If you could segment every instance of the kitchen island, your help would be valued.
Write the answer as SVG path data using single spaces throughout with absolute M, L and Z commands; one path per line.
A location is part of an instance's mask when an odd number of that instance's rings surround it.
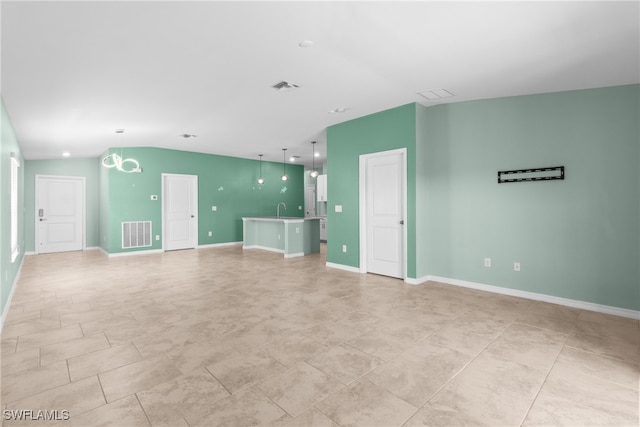
M 259 249 L 283 253 L 285 258 L 298 257 L 320 252 L 320 231 L 319 218 L 285 217 L 242 217 L 243 225 L 243 249 Z

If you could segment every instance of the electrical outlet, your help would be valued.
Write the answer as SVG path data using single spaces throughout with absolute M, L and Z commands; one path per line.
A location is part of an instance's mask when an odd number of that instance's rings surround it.
M 159 241 L 160 239 L 160 235 L 156 235 L 155 238 L 156 241 Z
M 211 209 L 213 211 L 217 211 L 217 206 L 212 206 Z
M 521 267 L 520 262 L 514 262 L 513 269 L 514 267 L 514 271 L 519 272 L 521 271 Z
M 158 196 L 156 195 L 151 195 L 150 198 L 150 200 L 155 201 L 159 200 L 158 199 Z
M 278 234 L 278 240 L 281 240 L 281 236 L 282 235 Z
M 209 237 L 212 237 L 212 231 L 209 231 L 208 234 Z
M 490 268 L 492 266 L 492 262 L 491 258 L 484 258 L 484 266 L 488 268 Z
M 335 212 L 340 213 L 342 212 L 342 205 L 335 205 Z
M 296 234 L 299 234 L 300 232 L 300 231 L 299 227 L 296 227 Z
M 303 207 L 300 205 L 298 206 L 298 210 L 302 210 Z
M 342 245 L 342 252 L 345 253 L 347 252 L 347 247 L 346 245 Z

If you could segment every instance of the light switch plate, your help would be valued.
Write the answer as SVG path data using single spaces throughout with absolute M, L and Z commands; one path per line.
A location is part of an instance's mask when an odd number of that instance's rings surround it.
M 154 201 L 158 200 L 158 196 L 156 195 L 151 195 L 150 198 L 150 200 Z
M 211 209 L 213 211 L 217 211 L 217 206 L 212 206 Z
M 342 205 L 335 205 L 335 212 L 342 212 Z

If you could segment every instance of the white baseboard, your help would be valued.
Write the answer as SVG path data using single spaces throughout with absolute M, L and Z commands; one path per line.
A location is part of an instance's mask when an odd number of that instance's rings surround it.
M 26 251 L 24 255 L 26 256 L 37 255 L 37 252 L 33 251 L 28 251 L 27 253 Z
M 94 247 L 85 247 L 84 250 L 97 250 L 101 249 L 101 248 L 97 246 L 92 246 Z
M 325 264 L 327 267 L 346 271 L 360 274 L 360 270 L 358 267 L 354 267 L 335 263 L 327 262 Z
M 428 281 L 430 276 L 424 276 L 424 277 L 413 279 L 415 278 L 406 278 L 405 277 L 404 282 L 411 285 L 419 285 L 424 283 Z
M 24 255 L 21 260 L 15 277 L 8 297 L 5 305 L 2 309 L 2 313 L 0 317 L 0 334 L 1 334 L 4 324 L 8 315 L 11 304 L 21 273 L 24 261 Z
M 254 245 L 246 246 L 243 245 L 242 248 L 243 250 L 248 249 L 258 249 L 273 252 L 280 253 L 284 254 L 284 250 L 268 247 L 258 245 Z
M 109 258 L 128 256 L 146 255 L 153 254 L 162 253 L 165 251 L 161 249 L 157 249 L 155 250 L 147 250 L 135 251 L 127 252 L 109 253 L 103 250 L 107 254 Z
M 640 311 L 621 308 L 560 297 L 507 288 L 467 281 L 436 276 L 428 276 L 418 279 L 410 279 L 416 281 L 421 280 L 418 284 L 430 281 L 495 293 L 518 297 L 533 300 L 546 302 L 575 308 L 608 314 L 635 319 L 640 319 Z
M 198 249 L 211 248 L 225 247 L 232 246 L 238 246 L 243 244 L 242 240 L 237 242 L 233 242 L 221 243 L 212 244 L 200 245 L 196 248 Z
M 286 254 L 283 256 L 286 258 L 290 258 L 301 257 L 305 256 L 304 252 L 300 252 L 302 253 L 298 253 Z

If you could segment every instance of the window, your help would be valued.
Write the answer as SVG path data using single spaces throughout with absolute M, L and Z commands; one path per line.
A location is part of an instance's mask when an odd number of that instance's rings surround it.
M 15 262 L 18 256 L 20 249 L 18 243 L 18 198 L 19 190 L 18 186 L 19 180 L 19 169 L 20 165 L 19 161 L 14 153 L 11 153 L 11 262 Z

